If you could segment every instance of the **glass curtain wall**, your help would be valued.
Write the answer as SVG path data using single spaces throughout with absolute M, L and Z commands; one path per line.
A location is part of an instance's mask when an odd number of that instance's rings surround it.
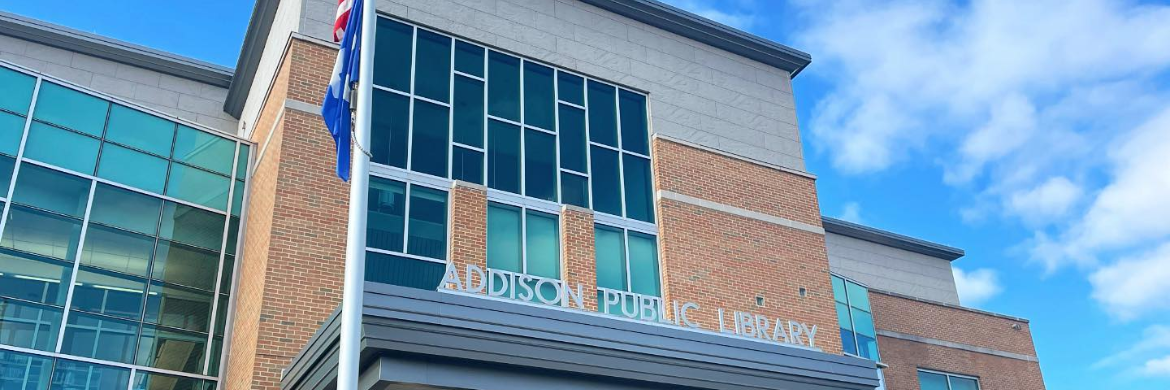
M 18 388 L 107 389 L 147 388 L 152 389 L 209 389 L 217 386 L 237 245 L 250 145 L 242 140 L 173 120 L 62 83 L 0 66 L 0 145 L 0 383 Z
M 880 361 L 876 339 L 876 335 L 868 297 L 868 289 L 857 283 L 832 274 L 831 277 L 844 352 L 850 354 L 873 360 Z

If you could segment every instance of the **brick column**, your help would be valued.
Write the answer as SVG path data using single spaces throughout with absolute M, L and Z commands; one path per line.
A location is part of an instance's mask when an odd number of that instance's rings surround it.
M 570 288 L 576 288 L 579 282 L 582 288 L 583 299 L 587 310 L 596 311 L 598 307 L 596 297 L 596 277 L 593 210 L 569 205 L 562 205 L 560 231 L 562 252 L 561 257 L 561 276 Z
M 453 181 L 450 198 L 451 240 L 449 260 L 456 268 L 465 283 L 472 283 L 476 285 L 486 282 L 477 277 L 466 274 L 466 265 L 475 265 L 486 271 L 487 213 L 487 203 L 486 188 L 476 184 L 460 181 Z

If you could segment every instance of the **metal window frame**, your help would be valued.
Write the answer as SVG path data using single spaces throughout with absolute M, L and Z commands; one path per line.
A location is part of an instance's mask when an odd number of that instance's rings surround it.
M 976 376 L 967 375 L 935 370 L 918 367 L 916 371 L 919 372 L 931 373 L 932 374 L 941 375 L 945 377 L 947 381 L 947 386 L 948 390 L 954 389 L 951 383 L 951 378 L 957 378 L 974 380 L 976 382 L 977 390 L 982 388 L 982 386 L 980 378 Z
M 403 251 L 396 251 L 372 247 L 367 244 L 365 251 L 408 258 L 447 265 L 449 259 L 439 259 L 407 253 L 409 248 L 411 199 L 414 187 L 418 186 L 433 190 L 441 191 L 446 195 L 446 199 L 448 211 L 445 216 L 446 232 L 446 251 L 450 251 L 451 233 L 451 228 L 450 224 L 451 188 L 453 181 L 447 180 L 439 181 L 433 176 L 416 172 L 404 170 L 400 168 L 376 164 L 371 164 L 370 176 L 376 178 L 389 180 L 401 183 L 404 187 L 403 220 Z M 448 252 L 445 257 L 450 257 Z
M 558 274 L 564 272 L 560 263 L 563 259 L 560 256 L 560 251 L 563 247 L 563 242 L 560 241 L 559 232 L 562 223 L 559 212 L 550 212 L 548 209 L 526 205 L 526 202 L 517 202 L 516 199 L 500 198 L 495 199 L 489 199 L 488 208 L 493 207 L 493 203 L 502 207 L 515 210 L 519 213 L 520 222 L 521 266 L 520 274 L 528 275 L 528 266 L 529 258 L 527 242 L 528 222 L 527 220 L 529 213 L 542 214 L 555 220 L 558 228 L 558 236 L 557 240 L 558 254 L 557 264 Z M 560 275 L 554 278 L 543 277 L 541 278 L 563 280 Z M 490 238 L 487 243 L 490 244 Z

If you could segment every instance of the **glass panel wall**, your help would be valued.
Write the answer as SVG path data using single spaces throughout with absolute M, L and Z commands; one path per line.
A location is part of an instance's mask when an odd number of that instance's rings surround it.
M 200 376 L 217 376 L 234 265 L 250 149 L 244 142 L 39 77 L 0 67 L 0 155 L 0 383 L 15 383 L 18 388 L 129 388 L 132 383 L 154 389 L 180 389 L 156 384 L 195 384 L 198 389 L 216 384 Z M 118 364 L 113 366 L 69 360 L 70 355 Z M 160 376 L 146 372 L 157 368 L 191 376 Z M 16 352 L 12 347 L 40 351 L 40 356 Z
M 880 361 L 876 339 L 876 334 L 868 298 L 868 289 L 857 283 L 832 274 L 833 289 L 844 352 L 850 354 L 873 360 Z
M 371 178 L 368 193 L 369 199 L 366 236 L 367 245 L 366 280 L 427 289 L 435 289 L 441 280 L 447 257 L 448 225 L 448 193 L 439 189 L 375 176 Z
M 661 297 L 661 282 L 656 237 L 646 234 L 596 223 L 594 232 L 597 280 L 598 289 L 610 290 L 623 293 L 619 300 L 606 300 L 604 291 L 598 291 L 599 310 L 605 313 L 619 315 L 623 313 L 631 318 L 641 315 L 631 310 L 636 301 L 636 296 Z

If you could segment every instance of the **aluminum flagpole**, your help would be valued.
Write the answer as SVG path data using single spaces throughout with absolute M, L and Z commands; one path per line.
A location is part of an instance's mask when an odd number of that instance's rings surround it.
M 362 151 L 369 150 L 372 115 L 372 81 L 374 45 L 376 26 L 376 9 L 374 0 L 355 0 L 363 2 L 361 20 L 360 52 L 357 93 L 356 121 L 353 140 L 358 146 L 352 153 L 347 240 L 343 295 L 341 307 L 340 352 L 337 382 L 339 390 L 356 390 L 358 386 L 362 329 L 361 324 L 363 305 L 368 194 L 370 157 Z

